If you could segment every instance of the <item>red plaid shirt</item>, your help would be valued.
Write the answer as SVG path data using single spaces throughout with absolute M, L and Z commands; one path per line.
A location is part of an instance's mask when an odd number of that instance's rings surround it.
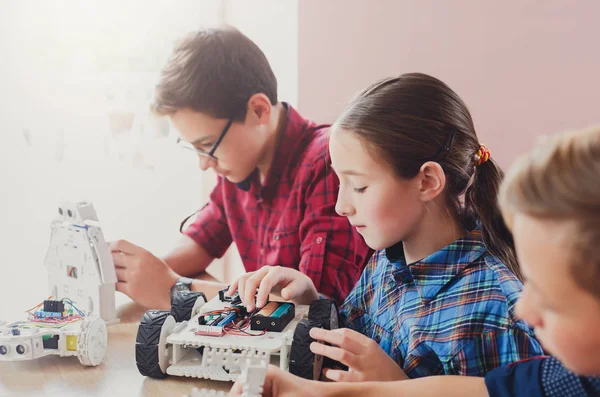
M 251 272 L 267 265 L 277 265 L 297 269 L 310 277 L 318 291 L 334 298 L 341 303 L 356 283 L 364 267 L 369 251 L 361 236 L 352 228 L 347 219 L 337 215 L 334 210 L 339 183 L 335 173 L 329 168 L 328 137 L 328 126 L 321 126 L 301 117 L 291 106 L 287 105 L 287 120 L 279 140 L 271 167 L 261 186 L 256 171 L 249 190 L 245 191 L 220 176 L 208 203 L 201 209 L 195 221 L 184 231 L 213 257 L 221 257 L 232 242 L 236 243 L 246 271 Z

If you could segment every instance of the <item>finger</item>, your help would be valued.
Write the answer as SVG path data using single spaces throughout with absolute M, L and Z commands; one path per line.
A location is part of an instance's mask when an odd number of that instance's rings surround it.
M 246 279 L 253 273 L 247 273 L 249 274 L 242 275 L 238 280 L 238 294 L 242 302 L 242 306 L 247 306 L 244 298 Z
M 356 367 L 358 363 L 358 356 L 348 351 L 338 347 L 333 346 L 329 346 L 318 342 L 313 342 L 310 346 L 310 350 L 315 354 L 324 356 L 336 361 L 338 361 L 350 367 Z
M 116 274 L 118 282 L 127 282 L 128 280 L 127 273 L 127 269 L 119 267 L 118 267 L 116 268 L 115 269 Z
M 109 246 L 112 252 L 122 252 L 126 254 L 137 254 L 146 250 L 126 240 L 118 240 L 109 243 Z
M 333 381 L 340 382 L 358 382 L 362 381 L 362 377 L 359 373 L 339 370 L 335 370 L 326 368 L 324 368 L 322 372 L 323 376 Z
M 238 278 L 231 284 L 225 294 L 228 296 L 233 296 L 233 295 L 238 289 L 239 278 Z
M 247 279 L 245 284 L 244 295 L 246 306 L 248 310 L 253 310 L 255 306 L 256 302 L 255 301 L 256 291 L 262 280 L 271 268 L 266 266 L 255 272 Z
M 125 268 L 127 267 L 129 262 L 130 256 L 119 252 L 112 252 L 111 254 L 113 261 L 114 264 L 116 268 L 118 267 Z
M 243 383 L 241 379 L 238 379 L 234 384 L 229 393 L 229 396 L 239 396 L 242 394 L 243 390 Z
M 281 297 L 285 300 L 291 300 L 300 296 L 307 291 L 305 284 L 297 280 L 293 280 L 281 290 Z
M 299 388 L 299 382 L 304 382 L 305 380 L 295 376 L 286 371 L 281 370 L 279 367 L 273 365 L 269 365 L 263 386 L 263 397 L 274 397 L 280 395 L 289 395 L 293 392 L 297 392 Z
M 310 331 L 310 336 L 317 340 L 323 341 L 341 348 L 355 354 L 360 354 L 365 348 L 371 340 L 367 337 L 357 332 L 347 328 L 343 328 L 332 330 L 327 330 L 320 328 L 312 328 Z
M 256 301 L 257 307 L 263 307 L 266 303 L 269 297 L 270 293 L 273 289 L 281 280 L 281 272 L 276 269 L 273 269 L 265 275 L 260 283 L 259 289 L 256 297 Z

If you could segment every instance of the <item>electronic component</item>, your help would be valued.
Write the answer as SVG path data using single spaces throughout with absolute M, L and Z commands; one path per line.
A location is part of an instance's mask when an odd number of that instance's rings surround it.
M 64 304 L 62 300 L 45 300 L 43 303 L 44 309 L 43 307 L 43 312 L 61 313 L 61 315 L 64 311 Z
M 62 315 L 64 314 L 56 312 L 36 311 L 35 313 L 34 311 L 34 316 L 38 318 L 48 318 L 53 319 L 51 318 L 60 319 L 64 316 Z
M 218 336 L 222 336 L 225 332 L 225 327 L 228 326 L 237 319 L 239 315 L 237 311 L 232 311 L 225 313 L 216 315 L 202 316 L 199 317 L 198 320 L 199 325 L 195 334 L 197 335 Z
M 43 348 L 46 349 L 58 349 L 58 345 L 59 335 L 44 335 L 43 340 Z
M 231 322 L 237 317 L 237 313 L 233 312 L 231 312 L 223 318 L 221 319 L 217 325 L 222 327 Z
M 261 310 L 251 317 L 251 330 L 259 331 L 280 332 L 295 318 L 295 307 L 293 303 L 285 302 L 278 302 L 272 301 L 267 303 Z
M 218 291 L 219 299 L 222 302 L 230 302 L 232 299 L 232 297 L 227 296 L 226 293 L 229 288 L 230 287 L 227 287 Z
M 229 302 L 233 305 L 237 305 L 241 304 L 241 298 L 239 297 L 239 293 L 236 291 L 233 296 L 227 296 L 226 293 L 230 287 L 226 287 L 218 292 L 220 302 Z
M 278 306 L 278 308 L 270 315 L 275 318 L 284 317 L 287 312 L 289 311 L 292 306 L 291 304 L 282 304 Z
M 268 302 L 261 310 L 254 315 L 258 316 L 268 316 L 272 314 L 278 307 L 278 302 L 272 301 L 273 302 Z

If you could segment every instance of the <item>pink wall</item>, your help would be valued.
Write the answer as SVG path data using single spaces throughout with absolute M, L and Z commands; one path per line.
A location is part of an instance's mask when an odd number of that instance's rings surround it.
M 303 114 L 320 122 L 333 121 L 348 99 L 358 90 L 381 77 L 416 71 L 429 73 L 443 80 L 459 93 L 470 107 L 481 141 L 487 144 L 495 158 L 505 165 L 530 146 L 538 135 L 600 122 L 600 2 L 592 0 L 568 1 L 511 0 L 504 2 L 469 0 L 440 1 L 436 0 L 407 1 L 389 0 L 303 0 L 299 2 L 298 45 L 298 105 Z

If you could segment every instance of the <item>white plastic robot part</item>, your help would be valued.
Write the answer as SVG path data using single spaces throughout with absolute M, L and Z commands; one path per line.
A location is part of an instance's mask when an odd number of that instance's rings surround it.
M 263 391 L 263 387 L 271 355 L 263 353 L 249 355 L 245 360 L 245 362 L 242 366 L 242 372 L 239 379 L 242 383 L 242 393 L 241 397 L 260 397 Z M 221 391 L 217 391 L 203 388 L 201 389 L 193 388 L 190 397 L 224 397 L 228 396 L 228 393 Z
M 102 363 L 107 351 L 107 334 L 105 321 L 96 316 L 69 323 L 60 328 L 40 328 L 36 327 L 24 328 L 19 328 L 19 325 L 28 324 L 24 322 L 17 322 L 10 325 L 0 327 L 0 345 L 2 349 L 0 353 L 0 361 L 18 361 L 31 360 L 50 355 L 56 355 L 62 357 L 77 356 L 82 365 L 96 366 Z M 58 338 L 56 345 L 52 347 L 46 348 L 43 341 L 45 337 Z M 68 338 L 73 336 L 77 338 L 76 349 L 70 349 L 67 344 Z M 13 333 L 14 328 L 21 330 L 17 333 Z
M 257 364 L 252 364 L 247 366 L 241 375 L 242 389 L 242 397 L 260 397 L 262 394 L 265 379 L 268 366 L 268 361 Z
M 107 331 L 105 322 L 100 317 L 89 317 L 82 321 L 79 335 L 77 339 L 77 355 L 81 364 L 87 366 L 98 366 L 103 360 L 107 351 Z
M 109 247 L 103 236 L 94 207 L 91 202 L 82 201 L 77 203 L 63 202 L 59 207 L 57 217 L 51 224 L 51 239 L 45 260 L 45 264 L 48 271 L 49 293 L 54 299 L 69 298 L 83 311 L 88 315 L 93 314 L 99 316 L 109 324 L 118 322 L 115 305 L 115 291 L 116 275 Z

